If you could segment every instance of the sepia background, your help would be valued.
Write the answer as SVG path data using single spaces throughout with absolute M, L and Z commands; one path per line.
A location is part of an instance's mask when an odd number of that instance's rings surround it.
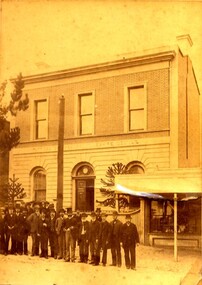
M 106 1 L 67 1 L 54 0 L 50 1 L 42 0 L 7 1 L 1 1 L 0 50 L 0 81 L 14 77 L 21 72 L 23 76 L 51 71 L 54 71 L 115 60 L 122 55 L 130 54 L 163 46 L 177 44 L 176 36 L 190 34 L 193 44 L 189 51 L 192 61 L 200 91 L 202 90 L 202 67 L 201 63 L 202 53 L 202 1 L 126 1 L 122 0 Z M 148 263 L 148 276 L 156 273 L 155 268 L 159 266 L 158 253 L 154 266 Z M 11 275 L 12 284 L 16 284 L 15 279 L 15 270 L 6 267 L 3 274 Z M 168 256 L 165 251 L 164 259 L 161 261 L 165 268 L 171 266 L 168 261 L 172 253 Z M 39 275 L 44 274 L 51 276 L 51 272 L 47 272 L 46 268 L 42 262 L 40 266 Z M 119 274 L 116 278 L 116 284 L 123 284 L 124 277 Z M 104 284 L 101 276 L 105 276 L 106 272 L 101 269 L 98 284 Z M 144 253 L 141 247 L 138 254 L 143 257 L 148 256 L 148 252 Z M 33 271 L 30 276 L 35 284 L 40 284 L 40 280 L 35 281 Z M 25 267 L 31 272 L 32 265 L 31 260 Z M 58 262 L 58 272 L 62 273 L 64 269 Z M 172 260 L 173 269 L 177 271 L 176 267 L 180 268 L 180 264 L 174 264 Z M 86 272 L 83 268 L 79 268 L 83 278 Z M 10 262 L 15 268 L 15 261 L 11 256 Z M 142 270 L 138 274 L 142 274 L 145 264 L 142 259 Z M 48 281 L 42 284 L 50 284 L 51 277 L 46 277 Z M 48 270 L 54 270 L 49 261 Z M 148 279 L 141 284 L 151 284 Z M 168 276 L 174 283 L 173 276 Z M 110 271 L 106 271 L 110 279 Z M 57 271 L 53 279 L 56 280 Z M 134 276 L 130 275 L 128 280 Z

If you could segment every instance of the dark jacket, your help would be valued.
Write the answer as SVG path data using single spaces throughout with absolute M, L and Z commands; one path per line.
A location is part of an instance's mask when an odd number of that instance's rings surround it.
M 82 235 L 84 236 L 85 234 L 85 240 L 88 240 L 89 242 L 89 221 L 86 221 L 82 223 L 81 221 L 81 224 L 78 230 L 78 239 L 79 241 Z M 82 230 L 84 230 L 84 234 L 83 235 Z
M 65 219 L 64 223 L 64 227 L 65 231 L 70 230 L 70 232 L 72 236 L 75 240 L 78 238 L 78 232 L 77 219 L 76 221 L 75 217 L 69 218 L 69 217 Z
M 16 225 L 17 221 L 16 216 L 13 212 L 12 217 L 8 212 L 5 217 L 5 226 L 6 232 L 13 235 L 14 234 L 16 234 Z
M 48 236 L 50 227 L 50 223 L 49 219 L 45 218 L 43 220 L 40 216 L 39 223 L 38 232 L 40 236 Z
M 111 236 L 111 226 L 109 222 L 107 221 L 103 222 L 100 223 L 99 238 L 99 244 L 102 248 L 106 246 L 106 244 L 108 248 L 110 248 Z
M 56 220 L 55 216 L 52 220 L 50 217 L 49 221 L 50 225 L 49 230 L 50 234 L 55 234 L 56 232 Z
M 139 236 L 136 225 L 132 223 L 131 222 L 128 226 L 126 222 L 122 227 L 121 242 L 122 240 L 123 246 L 124 247 L 130 246 L 132 245 L 136 246 L 136 243 L 139 243 Z
M 115 240 L 120 243 L 121 241 L 122 226 L 123 226 L 122 222 L 117 219 L 117 220 L 110 222 L 112 230 L 111 234 L 111 238 L 112 242 Z
M 63 231 L 65 223 L 65 218 L 64 217 L 62 218 L 63 217 L 58 217 L 56 220 L 55 227 L 57 235 L 64 234 L 64 231 Z
M 38 233 L 38 229 L 40 216 L 37 216 L 36 213 L 32 213 L 32 214 L 28 216 L 27 220 L 30 225 L 30 232 L 31 234 L 36 233 Z
M 90 221 L 89 226 L 89 242 L 93 242 L 99 239 L 100 224 L 101 223 L 97 220 L 94 221 Z

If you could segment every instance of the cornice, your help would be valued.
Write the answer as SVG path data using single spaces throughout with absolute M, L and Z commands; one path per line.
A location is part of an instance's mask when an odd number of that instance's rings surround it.
M 27 86 L 27 84 L 37 83 L 56 80 L 61 79 L 74 77 L 93 74 L 101 72 L 105 72 L 114 70 L 127 68 L 131 67 L 144 65 L 167 61 L 172 61 L 176 55 L 175 49 L 170 51 L 162 52 L 140 56 L 129 58 L 123 58 L 123 59 L 99 64 L 95 64 L 91 65 L 68 69 L 51 72 L 44 73 L 26 76 L 22 78 Z

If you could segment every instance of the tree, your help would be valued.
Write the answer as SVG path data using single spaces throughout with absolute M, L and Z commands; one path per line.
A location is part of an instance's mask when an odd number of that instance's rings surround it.
M 13 86 L 14 84 L 14 88 L 13 90 L 10 94 L 10 99 L 9 103 L 5 103 L 3 102 L 5 97 L 7 84 L 7 81 L 5 81 L 1 84 L 0 89 L 0 153 L 8 152 L 9 151 L 14 147 L 18 145 L 20 141 L 20 131 L 19 127 L 12 128 L 10 129 L 8 121 L 8 117 L 9 113 L 12 116 L 16 116 L 18 111 L 25 111 L 29 106 L 29 99 L 27 94 L 23 95 L 24 82 L 23 79 L 21 72 L 14 81 Z
M 106 180 L 102 179 L 101 178 L 101 183 L 102 183 L 104 187 L 102 187 L 101 186 L 100 191 L 104 197 L 108 197 L 105 200 L 101 201 L 96 200 L 96 202 L 106 207 L 108 206 L 112 208 L 115 208 L 116 206 L 116 194 L 114 189 L 113 188 L 115 185 L 115 175 L 122 174 L 127 174 L 128 172 L 127 167 L 123 164 L 118 162 L 113 164 L 109 167 L 108 168 L 105 175 L 107 179 Z M 118 198 L 118 202 L 122 207 L 125 206 L 126 206 L 127 201 L 123 198 Z
M 17 182 L 19 179 L 20 178 L 15 178 L 15 175 L 13 175 L 13 178 L 9 178 L 9 182 L 4 185 L 4 192 L 3 190 L 0 194 L 0 199 L 6 202 L 12 202 L 13 205 L 15 200 L 16 199 L 23 199 L 26 195 L 25 191 L 24 193 L 24 188 L 23 188 L 21 183 Z

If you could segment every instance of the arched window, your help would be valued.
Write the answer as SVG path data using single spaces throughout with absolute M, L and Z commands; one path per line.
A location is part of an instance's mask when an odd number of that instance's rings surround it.
M 127 167 L 126 165 L 129 174 L 143 174 L 145 173 L 144 166 L 141 162 L 137 161 L 133 161 L 129 163 L 128 162 Z
M 37 169 L 33 174 L 33 183 L 34 197 L 36 201 L 39 201 L 46 200 L 46 174 L 44 170 L 45 169 Z

